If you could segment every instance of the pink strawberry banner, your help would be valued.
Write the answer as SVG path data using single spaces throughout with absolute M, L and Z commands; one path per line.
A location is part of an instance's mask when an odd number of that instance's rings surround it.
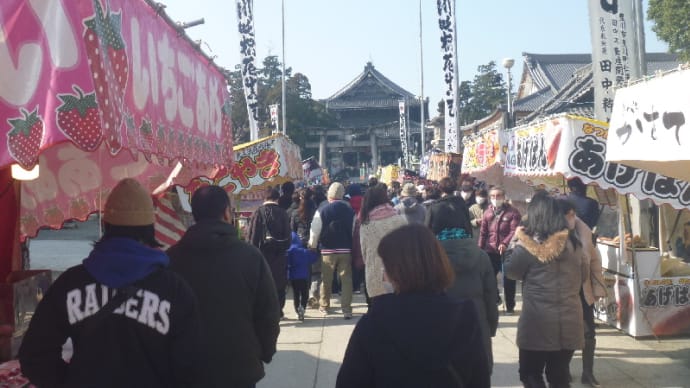
M 36 235 L 40 227 L 61 228 L 65 220 L 74 219 L 84 221 L 92 213 L 101 210 L 111 189 L 123 178 L 132 177 L 138 180 L 153 193 L 170 185 L 179 184 L 184 185 L 197 176 L 214 177 L 218 172 L 217 168 L 198 169 L 186 168 L 178 170 L 173 166 L 159 163 L 157 159 L 150 163 L 143 158 L 133 159 L 127 152 L 112 156 L 104 143 L 93 152 L 86 152 L 69 143 L 60 146 L 48 149 L 39 156 L 40 175 L 38 179 L 24 182 L 21 187 L 20 237 L 22 241 L 28 237 L 32 237 Z
M 57 145 L 67 142 L 83 152 L 93 152 L 104 147 L 107 154 L 121 161 L 124 154 L 141 155 L 149 162 L 156 158 L 165 163 L 179 160 L 193 167 L 230 166 L 232 161 L 232 145 L 226 81 L 221 70 L 165 16 L 163 9 L 154 9 L 144 0 L 31 1 L 27 0 L 3 0 L 0 5 L 0 135 L 0 168 L 16 163 L 28 169 L 38 163 L 39 155 Z

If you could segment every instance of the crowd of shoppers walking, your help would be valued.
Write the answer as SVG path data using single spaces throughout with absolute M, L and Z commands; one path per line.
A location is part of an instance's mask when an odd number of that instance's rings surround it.
M 292 181 L 266 188 L 263 203 L 251 214 L 245 242 L 238 236 L 229 195 L 217 185 L 198 188 L 190 199 L 194 223 L 177 244 L 163 253 L 155 240 L 153 208 L 150 196 L 136 181 L 124 179 L 109 195 L 103 219 L 105 232 L 84 264 L 69 270 L 55 282 L 40 304 L 19 353 L 24 374 L 40 385 L 97 385 L 106 378 L 118 385 L 141 385 L 132 379 L 144 379 L 147 386 L 220 386 L 253 387 L 264 375 L 264 363 L 270 362 L 275 353 L 289 285 L 292 291 L 294 312 L 300 322 L 307 318 L 310 306 L 324 315 L 335 313 L 330 300 L 339 294 L 342 318 L 351 320 L 353 291 L 362 279 L 369 311 L 357 322 L 337 378 L 337 387 L 382 386 L 489 387 L 493 363 L 492 341 L 499 324 L 499 306 L 503 304 L 505 314 L 516 314 L 516 281 L 522 285 L 522 301 L 516 341 L 519 348 L 519 379 L 527 387 L 569 387 L 571 379 L 569 365 L 575 351 L 582 349 L 582 384 L 599 387 L 593 369 L 596 344 L 592 304 L 604 294 L 600 255 L 594 247 L 592 229 L 598 218 L 598 209 L 586 195 L 583 182 L 573 180 L 569 197 L 555 198 L 540 190 L 534 194 L 523 218 L 501 186 L 483 187 L 469 177 L 459 183 L 447 176 L 431 187 L 418 186 L 411 182 L 389 186 L 374 179 L 365 185 L 333 183 L 328 187 L 296 188 Z M 55 357 L 55 351 L 68 337 L 74 342 L 74 354 L 69 364 Z M 503 273 L 503 298 L 499 293 L 497 274 Z M 115 349 L 127 349 L 127 357 L 120 357 Z

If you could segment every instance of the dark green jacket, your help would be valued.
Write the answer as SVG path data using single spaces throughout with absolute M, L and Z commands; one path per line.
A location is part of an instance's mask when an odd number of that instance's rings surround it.
M 485 346 L 489 350 L 488 355 L 492 363 L 491 342 L 491 337 L 495 336 L 498 324 L 497 289 L 496 278 L 488 255 L 478 247 L 474 239 L 468 239 L 445 240 L 440 242 L 447 254 L 455 273 L 455 281 L 447 291 L 448 296 L 458 299 L 469 299 L 473 301 L 478 309 Z
M 221 221 L 202 221 L 190 227 L 178 244 L 174 245 L 167 252 L 171 260 L 171 268 L 187 281 L 197 296 L 201 313 L 204 347 L 208 361 L 204 370 L 206 378 L 205 387 L 246 387 L 260 380 L 264 375 L 263 362 L 269 362 L 276 351 L 280 315 L 277 294 L 268 264 L 258 249 L 238 239 L 236 229 L 229 224 Z

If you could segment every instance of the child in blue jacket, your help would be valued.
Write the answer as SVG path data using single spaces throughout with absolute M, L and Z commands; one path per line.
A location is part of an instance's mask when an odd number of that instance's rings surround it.
M 305 248 L 296 232 L 292 232 L 292 240 L 291 245 L 287 252 L 288 260 L 288 279 L 290 280 L 293 291 L 293 298 L 295 310 L 300 321 L 303 321 L 308 299 L 308 295 L 310 282 L 310 265 L 315 262 L 318 256 L 315 252 Z

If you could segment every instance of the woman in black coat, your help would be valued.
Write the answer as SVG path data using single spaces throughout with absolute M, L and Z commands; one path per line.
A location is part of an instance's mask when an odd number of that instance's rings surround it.
M 424 225 L 410 224 L 394 230 L 381 240 L 378 251 L 385 267 L 384 279 L 395 292 L 380 296 L 359 321 L 350 339 L 335 387 L 490 387 L 489 363 L 482 337 L 477 310 L 473 302 L 468 300 L 456 300 L 446 295 L 444 291 L 452 284 L 454 276 L 448 259 L 432 233 Z

